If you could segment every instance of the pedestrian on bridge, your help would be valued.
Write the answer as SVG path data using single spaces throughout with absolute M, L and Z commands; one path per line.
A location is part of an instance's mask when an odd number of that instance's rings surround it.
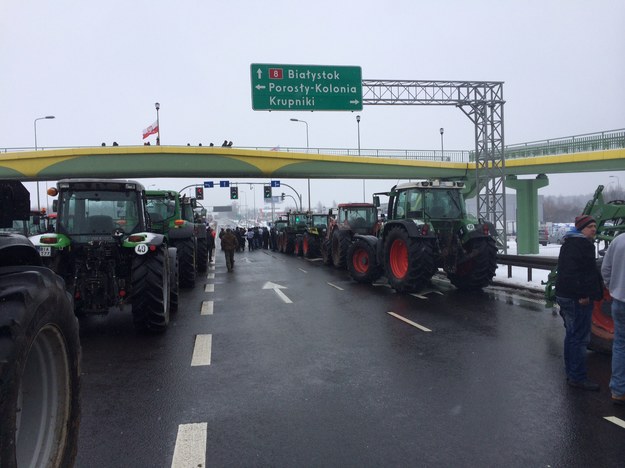
M 612 350 L 612 373 L 609 386 L 610 386 L 612 401 L 616 404 L 625 405 L 625 260 L 625 235 L 618 235 L 610 244 L 603 260 L 601 271 L 605 284 L 609 291 L 612 298 L 611 312 L 614 323 L 614 338 Z
M 590 342 L 592 310 L 594 301 L 602 299 L 603 291 L 601 275 L 596 264 L 594 241 L 597 227 L 595 219 L 588 215 L 582 215 L 575 218 L 575 228 L 566 234 L 558 258 L 556 286 L 556 300 L 560 307 L 560 314 L 563 318 L 566 331 L 564 342 L 564 357 L 567 382 L 570 386 L 586 390 L 596 391 L 600 388 L 598 384 L 588 379 L 586 358 L 587 346 Z

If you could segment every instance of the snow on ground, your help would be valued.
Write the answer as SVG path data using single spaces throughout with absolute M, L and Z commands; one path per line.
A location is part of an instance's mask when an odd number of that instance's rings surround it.
M 507 265 L 498 265 L 496 275 L 493 280 L 497 283 L 504 283 L 543 293 L 545 286 L 540 283 L 547 280 L 550 270 L 532 269 L 532 282 L 527 282 L 527 268 L 523 267 L 512 267 L 512 277 L 508 279 L 508 269 Z M 557 244 L 549 244 L 546 246 L 539 246 L 539 254 L 536 256 L 552 257 L 557 258 L 561 246 Z M 515 240 L 509 240 L 507 254 L 510 255 L 517 255 L 517 245 Z

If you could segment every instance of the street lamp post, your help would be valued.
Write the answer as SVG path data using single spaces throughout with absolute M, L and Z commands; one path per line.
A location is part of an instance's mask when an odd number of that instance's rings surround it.
M 360 157 L 361 153 L 360 132 L 360 124 L 361 116 L 357 114 L 356 118 L 357 124 L 357 136 L 358 154 Z M 366 202 L 366 189 L 365 187 L 366 183 L 365 178 L 363 178 L 363 202 Z
M 441 160 L 442 162 L 444 158 L 443 157 L 444 152 L 443 143 L 444 128 L 441 127 L 439 131 L 440 131 L 441 139 Z
M 160 103 L 156 101 L 155 105 L 157 116 L 157 130 L 158 128 L 157 135 L 157 139 L 156 144 L 159 145 L 160 145 L 160 124 L 159 117 Z
M 55 119 L 55 116 L 50 115 L 43 117 L 34 119 L 34 132 L 35 146 L 35 150 L 36 152 L 38 148 L 37 143 L 37 121 L 47 119 Z M 41 212 L 40 200 L 39 185 L 39 181 L 37 181 L 37 201 L 38 211 Z
M 307 154 L 309 151 L 309 138 L 308 125 L 307 121 L 299 120 L 301 119 L 291 118 L 290 120 L 294 122 L 300 122 L 305 124 L 306 126 L 306 142 Z M 310 178 L 307 179 L 308 191 L 308 210 L 310 213 L 311 209 L 311 205 L 310 186 Z M 300 204 L 301 206 L 301 202 L 300 200 Z

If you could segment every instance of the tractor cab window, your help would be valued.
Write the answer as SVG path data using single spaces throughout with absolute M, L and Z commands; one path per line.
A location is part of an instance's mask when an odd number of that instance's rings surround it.
M 394 208 L 394 214 L 393 219 L 402 219 L 406 217 L 406 211 L 407 213 L 406 207 L 407 191 L 401 191 L 398 195 L 395 200 Z
M 148 199 L 147 206 L 147 211 L 151 218 L 152 222 L 159 222 L 166 219 L 173 217 L 175 214 L 175 201 L 169 198 L 163 197 L 157 197 Z
M 461 208 L 462 204 L 461 195 L 458 190 L 431 190 L 425 193 L 425 200 L 426 212 L 431 218 L 446 219 L 453 219 L 462 217 L 463 213 Z
M 60 203 L 58 225 L 59 232 L 64 232 L 70 235 L 78 236 L 85 235 L 112 235 L 114 231 L 119 230 L 128 233 L 139 230 L 139 216 L 137 204 L 137 194 L 133 192 L 85 191 L 69 191 L 65 192 Z

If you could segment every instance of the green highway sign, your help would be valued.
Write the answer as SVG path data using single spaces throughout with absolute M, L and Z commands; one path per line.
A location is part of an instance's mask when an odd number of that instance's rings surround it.
M 292 110 L 319 111 L 358 111 L 362 110 L 362 72 L 361 67 L 353 66 L 333 66 L 270 64 L 251 64 L 252 106 L 253 110 L 288 111 Z

